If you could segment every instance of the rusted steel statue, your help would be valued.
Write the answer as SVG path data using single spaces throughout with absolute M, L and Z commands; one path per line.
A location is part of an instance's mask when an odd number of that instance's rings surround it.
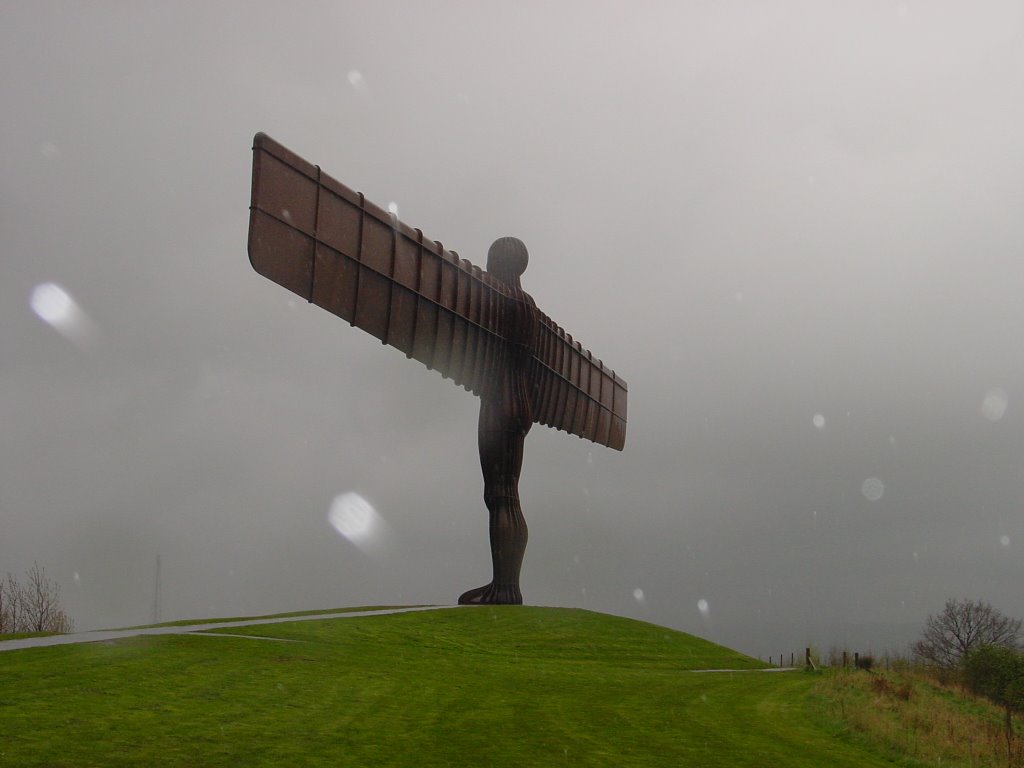
M 255 136 L 248 250 L 255 271 L 380 339 L 481 397 L 478 437 L 494 573 L 490 584 L 465 592 L 458 601 L 464 604 L 521 604 L 519 576 L 527 541 L 527 527 L 519 501 L 518 486 L 525 436 L 535 421 L 621 451 L 625 442 L 627 384 L 543 313 L 519 284 L 528 260 L 526 246 L 516 238 L 502 237 L 489 248 L 486 272 L 429 239 L 260 132 Z

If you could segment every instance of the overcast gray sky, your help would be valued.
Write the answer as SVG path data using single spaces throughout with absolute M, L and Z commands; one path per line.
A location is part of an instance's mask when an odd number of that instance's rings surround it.
M 254 273 L 246 256 L 252 134 L 263 131 L 478 265 L 494 237 L 518 235 L 532 253 L 523 284 L 545 311 L 630 383 L 627 449 L 621 454 L 538 426 L 529 434 L 521 490 L 531 533 L 522 582 L 528 603 L 592 608 L 666 624 L 760 655 L 845 643 L 877 649 L 909 639 L 948 596 L 983 597 L 1011 616 L 1024 616 L 1024 365 L 1019 340 L 1024 321 L 1024 8 L 1017 2 L 374 3 L 4 3 L 0 21 L 0 571 L 22 572 L 37 559 L 58 582 L 79 629 L 143 622 L 153 615 L 155 557 L 161 555 L 163 618 L 231 615 L 372 603 L 446 603 L 489 577 L 489 554 L 476 447 L 477 401 L 469 393 Z M 333 499 L 355 492 L 374 508 L 378 524 L 366 538 L 347 539 L 328 521 Z

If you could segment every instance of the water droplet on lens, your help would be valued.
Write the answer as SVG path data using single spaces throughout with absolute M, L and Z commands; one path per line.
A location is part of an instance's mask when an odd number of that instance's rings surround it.
M 996 422 L 1002 419 L 1005 414 L 1008 404 L 1008 394 L 1002 389 L 997 387 L 989 390 L 986 394 L 981 407 L 982 412 L 985 418 L 992 422 Z
M 91 320 L 72 297 L 60 286 L 51 282 L 38 284 L 33 290 L 29 302 L 32 310 L 38 317 L 71 341 L 84 348 L 97 339 L 96 329 Z
M 345 492 L 333 498 L 328 514 L 328 521 L 335 530 L 354 545 L 364 548 L 373 543 L 374 539 L 379 538 L 384 523 L 371 503 L 356 492 Z
M 872 502 L 880 500 L 884 496 L 885 488 L 884 484 L 878 477 L 872 477 L 865 480 L 861 487 L 861 491 L 865 498 Z
M 813 417 L 812 422 L 815 428 L 819 430 L 824 429 L 825 425 L 825 418 L 821 413 L 816 413 Z
M 55 326 L 67 321 L 74 311 L 74 302 L 64 289 L 53 283 L 48 282 L 36 286 L 31 295 L 30 305 L 34 312 L 44 321 Z
M 347 72 L 347 79 L 350 85 L 353 89 L 358 91 L 366 88 L 365 78 L 359 70 L 352 69 Z

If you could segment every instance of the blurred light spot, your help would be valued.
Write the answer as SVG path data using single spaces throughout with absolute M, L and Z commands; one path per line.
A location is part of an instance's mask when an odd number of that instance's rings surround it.
M 86 346 L 96 338 L 95 329 L 91 321 L 74 300 L 64 289 L 52 282 L 38 284 L 33 290 L 30 299 L 30 306 L 37 316 L 71 341 L 81 346 Z
M 366 86 L 365 79 L 361 72 L 355 69 L 350 69 L 347 74 L 347 79 L 351 87 L 356 90 L 365 90 Z
M 44 283 L 39 285 L 34 289 L 30 302 L 32 308 L 41 319 L 52 325 L 56 325 L 66 322 L 73 312 L 74 303 L 70 296 L 60 287 L 53 283 Z
M 709 605 L 707 600 L 703 598 L 698 600 L 697 605 L 699 611 L 705 618 L 709 616 Z
M 815 428 L 819 430 L 824 429 L 825 425 L 825 418 L 821 413 L 816 413 L 813 417 L 812 422 Z
M 580 558 L 578 554 L 574 554 L 573 557 L 573 563 L 578 566 L 580 563 Z
M 287 222 L 291 222 L 291 215 L 289 209 L 281 209 L 281 217 Z
M 387 209 L 390 214 L 397 216 L 398 214 L 398 206 L 396 202 L 392 201 L 387 204 Z
M 1000 388 L 992 388 L 986 395 L 983 401 L 981 409 L 984 416 L 990 421 L 995 422 L 1001 420 L 1005 414 L 1008 403 L 1008 396 L 1006 392 Z
M 370 542 L 374 537 L 381 523 L 380 518 L 373 506 L 359 494 L 354 492 L 348 492 L 337 495 L 333 500 L 328 513 L 328 521 L 342 536 L 355 545 L 362 546 Z
M 861 492 L 865 498 L 872 502 L 880 500 L 883 497 L 885 489 L 884 483 L 879 479 L 875 477 L 870 477 L 864 481 L 861 487 Z
M 54 144 L 50 142 L 42 142 L 39 146 L 39 151 L 40 155 L 46 158 L 55 158 L 61 154 L 60 149 Z
M 76 583 L 79 583 L 81 579 L 80 580 L 80 575 L 77 571 L 73 573 L 73 578 Z
M 888 443 L 889 441 L 890 445 L 895 445 L 897 439 L 893 436 L 891 434 L 888 438 Z
M 638 587 L 633 590 L 633 596 L 636 601 L 641 604 L 645 604 L 645 595 L 643 589 Z
M 1011 542 L 1009 535 L 1003 535 L 1000 539 L 1000 544 L 1004 547 L 1009 547 Z
M 744 294 L 741 292 L 736 292 L 735 295 L 735 300 L 741 304 L 744 300 Z
M 592 465 L 593 461 L 593 453 L 588 451 L 587 458 L 587 463 Z

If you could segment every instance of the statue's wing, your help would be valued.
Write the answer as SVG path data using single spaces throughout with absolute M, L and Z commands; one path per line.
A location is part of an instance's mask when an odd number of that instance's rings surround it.
M 248 252 L 255 271 L 367 332 L 478 395 L 510 350 L 503 331 L 502 304 L 511 294 L 496 278 L 429 239 L 260 132 L 254 139 L 253 170 Z M 624 446 L 627 385 L 539 310 L 540 326 L 529 374 L 535 421 L 620 450 Z
M 543 313 L 538 311 L 540 319 L 540 331 L 532 361 L 531 382 L 533 386 L 532 401 L 535 421 L 618 450 L 624 449 L 628 391 L 626 383 Z
M 501 333 L 500 307 L 506 290 L 495 278 L 410 227 L 260 132 L 254 139 L 253 172 L 248 252 L 255 271 L 351 323 L 478 395 L 489 371 L 500 363 L 508 348 Z

